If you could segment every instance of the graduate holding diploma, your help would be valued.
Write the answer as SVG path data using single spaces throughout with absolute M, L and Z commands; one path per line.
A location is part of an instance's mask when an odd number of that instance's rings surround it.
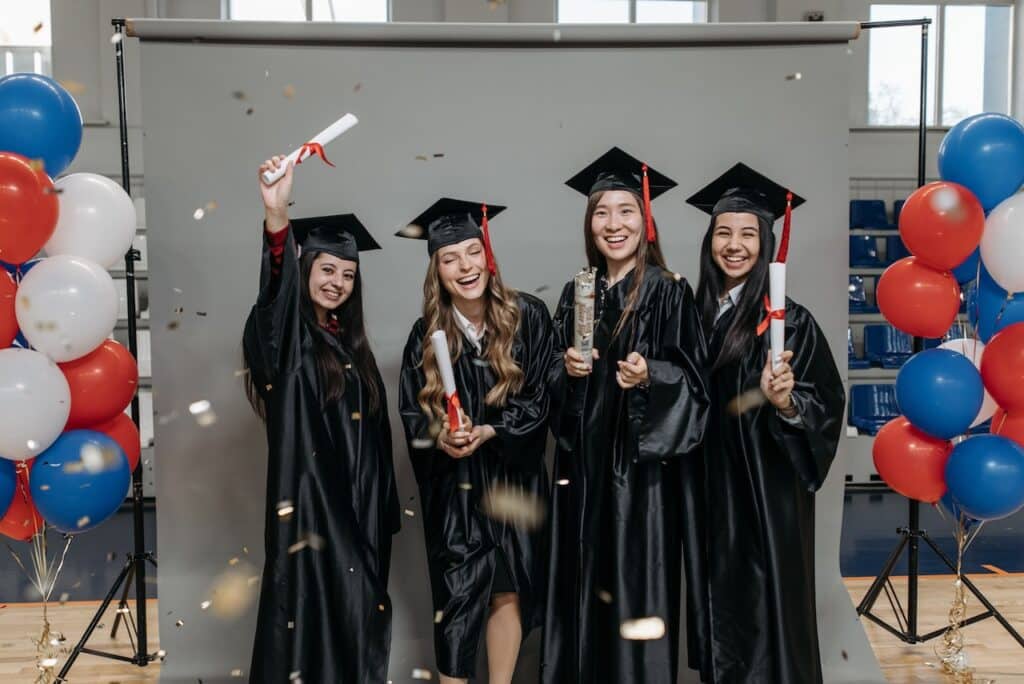
M 704 444 L 707 563 L 711 639 L 701 670 L 706 681 L 722 684 L 819 684 L 822 680 L 815 609 L 814 524 L 814 492 L 822 486 L 836 451 L 844 420 L 845 392 L 828 343 L 810 312 L 784 295 L 784 282 L 777 274 L 787 252 L 790 211 L 805 201 L 742 163 L 733 167 L 687 201 L 712 216 L 701 246 L 698 300 L 708 340 L 708 359 L 711 406 Z M 776 264 L 773 223 L 785 214 L 786 219 Z
M 435 620 L 434 647 L 442 683 L 465 682 L 476 673 L 478 643 L 485 638 L 491 684 L 511 684 L 521 640 L 541 621 L 543 534 L 539 526 L 495 515 L 503 500 L 544 508 L 547 489 L 544 462 L 548 406 L 544 377 L 550 355 L 551 329 L 548 311 L 539 299 L 504 286 L 491 246 L 488 221 L 505 208 L 442 198 L 398 235 L 426 239 L 429 262 L 424 283 L 423 315 L 414 325 L 403 354 L 399 405 L 420 496 Z

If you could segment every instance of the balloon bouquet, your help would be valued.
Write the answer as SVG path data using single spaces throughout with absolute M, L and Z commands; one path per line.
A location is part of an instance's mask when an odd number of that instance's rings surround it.
M 45 608 L 61 564 L 46 554 L 46 526 L 65 534 L 61 560 L 74 536 L 100 524 L 117 510 L 127 494 L 131 473 L 140 459 L 140 435 L 132 419 L 123 412 L 136 392 L 138 373 L 134 357 L 110 337 L 118 317 L 118 294 L 107 268 L 117 264 L 130 248 L 136 226 L 135 208 L 128 194 L 109 178 L 89 173 L 74 173 L 55 180 L 72 162 L 82 139 L 82 118 L 71 94 L 52 79 L 36 74 L 19 73 L 0 78 L 0 260 L 5 269 L 0 269 L 0 534 L 33 545 L 28 575 L 44 604 L 44 637 L 39 643 L 49 645 Z M 34 259 L 42 248 L 47 256 Z
M 899 234 L 912 256 L 897 261 L 884 271 L 877 285 L 877 300 L 884 317 L 895 327 L 919 338 L 945 337 L 959 311 L 962 287 L 973 335 L 955 337 L 911 357 L 900 370 L 896 382 L 897 401 L 903 415 L 887 423 L 874 439 L 873 456 L 878 474 L 899 494 L 943 508 L 952 515 L 958 546 L 958 577 L 949 630 L 937 651 L 948 674 L 969 677 L 959 626 L 966 614 L 966 595 L 959 574 L 964 552 L 985 521 L 1007 517 L 1024 507 L 1024 194 L 1017 193 L 1024 183 L 1024 126 L 1008 116 L 988 113 L 967 118 L 951 129 L 941 144 L 938 161 L 941 180 L 921 187 L 908 198 L 899 219 Z M 990 419 L 989 435 L 980 426 Z

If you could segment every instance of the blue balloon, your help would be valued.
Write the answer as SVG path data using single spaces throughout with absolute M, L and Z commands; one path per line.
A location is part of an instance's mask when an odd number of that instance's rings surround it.
M 40 258 L 27 261 L 21 264 L 11 264 L 0 260 L 0 264 L 9 273 L 16 283 L 20 283 L 22 279 L 35 265 L 44 259 Z M 27 349 L 33 349 L 19 329 L 11 346 Z
M 963 512 L 961 507 L 952 495 L 947 489 L 946 493 L 942 496 L 939 503 L 950 515 L 955 522 L 959 522 Z M 979 521 L 976 519 L 964 514 L 964 526 L 967 531 L 973 528 Z
M 966 307 L 969 320 L 976 330 L 982 342 L 987 343 L 995 333 L 1012 324 L 1024 321 L 1024 293 L 1017 293 L 1012 297 L 994 281 L 982 264 L 980 278 L 966 289 Z
M 131 476 L 127 458 L 117 442 L 105 434 L 89 430 L 73 430 L 64 433 L 46 450 L 35 459 L 30 476 L 30 483 L 32 499 L 43 518 L 62 533 L 79 533 L 96 527 L 116 512 L 127 494 Z
M 976 519 L 988 521 L 1007 517 L 1024 506 L 1024 449 L 1009 439 L 996 435 L 979 435 L 967 439 L 955 446 L 946 465 L 945 475 L 949 493 L 958 503 L 965 514 Z
M 13 500 L 17 486 L 17 481 L 15 465 L 13 461 L 0 457 L 0 519 L 5 516 Z
M 958 283 L 962 285 L 976 279 L 978 274 L 978 266 L 980 259 L 980 248 L 976 248 L 968 258 L 958 266 L 954 268 L 952 272 Z
M 1024 183 L 1024 125 L 1009 116 L 993 113 L 983 113 L 963 119 L 948 132 L 941 143 L 938 155 L 938 165 L 941 179 L 964 185 L 974 193 L 986 211 L 994 207 L 1017 191 Z
M 979 412 L 984 398 L 984 388 L 981 376 L 974 364 L 964 355 L 951 350 L 935 348 L 926 350 L 914 355 L 901 368 L 896 379 L 896 391 L 899 410 L 915 427 L 936 438 L 947 439 L 965 433 Z
M 83 123 L 80 111 L 73 97 L 59 84 L 49 77 L 32 73 L 17 73 L 0 78 L 0 150 L 14 152 L 30 159 L 43 159 L 45 173 L 54 179 L 69 166 L 81 144 Z

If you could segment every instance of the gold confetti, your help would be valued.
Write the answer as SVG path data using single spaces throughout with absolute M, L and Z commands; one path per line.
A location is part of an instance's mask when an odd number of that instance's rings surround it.
M 83 95 L 86 91 L 86 86 L 78 81 L 70 80 L 59 80 L 58 83 L 72 95 Z
M 285 86 L 283 90 L 283 94 L 285 98 L 290 99 L 294 98 L 296 91 L 294 86 L 289 84 Z
M 237 565 L 240 561 L 241 560 L 237 557 L 232 557 L 228 562 L 229 566 L 233 566 Z
M 205 214 L 205 210 L 202 208 L 197 208 L 193 213 L 194 220 L 198 221 L 204 218 Z
M 59 600 L 59 605 L 63 605 L 69 600 L 70 596 L 68 592 L 64 592 L 60 595 Z
M 177 628 L 179 628 L 183 627 L 184 623 L 184 621 L 180 619 L 178 620 L 177 620 L 175 624 Z
M 168 322 L 166 327 L 170 331 L 176 330 L 180 325 L 179 321 L 170 321 L 171 322 Z
M 546 291 L 551 287 L 547 285 L 542 285 L 535 288 L 534 292 L 536 293 L 540 293 Z
M 434 617 L 434 623 L 439 624 L 442 622 L 444 614 L 443 610 L 436 610 Z
M 124 37 L 123 33 L 119 32 L 115 32 L 110 38 L 110 43 L 115 45 L 121 42 Z
M 482 509 L 485 514 L 492 518 L 526 530 L 535 529 L 541 525 L 546 515 L 546 511 L 543 502 L 533 493 L 500 485 L 496 485 L 487 492 L 481 502 Z
M 786 75 L 785 80 L 789 81 L 800 80 L 802 79 L 802 72 L 796 72 L 791 74 Z
M 433 156 L 433 158 L 444 158 L 446 154 L 442 153 L 435 153 L 431 156 Z
M 287 519 L 294 513 L 294 504 L 289 500 L 283 500 L 277 504 L 277 514 L 280 519 Z
M 300 671 L 294 671 L 289 674 L 289 681 L 296 681 L 300 679 L 301 673 Z
M 160 660 L 164 660 L 166 657 L 166 651 L 163 649 L 159 649 L 156 653 L 157 656 Z
M 232 97 L 237 100 L 241 101 L 246 99 L 246 95 L 244 91 L 237 90 L 232 92 Z
M 657 616 L 653 616 L 623 621 L 620 626 L 620 635 L 623 639 L 630 640 L 655 640 L 663 638 L 665 634 L 665 625 L 663 619 Z
M 234 373 L 234 377 L 241 377 L 246 375 L 249 374 L 250 370 L 248 369 L 241 369 L 239 370 L 235 370 Z
M 39 661 L 39 668 L 47 669 L 55 667 L 58 661 L 58 659 L 54 657 L 46 658 Z
M 416 513 L 412 510 L 407 508 L 408 509 L 404 509 L 404 514 L 409 517 L 414 517 Z
M 759 387 L 757 387 L 746 391 L 735 397 L 726 404 L 726 411 L 732 415 L 740 415 L 746 412 L 759 407 L 765 403 L 767 399 Z
M 611 593 L 605 590 L 598 590 L 597 593 L 599 599 L 603 602 L 607 604 L 612 604 L 613 600 Z
M 411 440 L 411 444 L 412 448 L 417 449 L 427 449 L 431 448 L 435 445 L 435 441 L 431 439 L 423 438 L 416 438 Z
M 352 412 L 351 417 L 351 419 L 357 421 L 361 420 L 362 417 L 360 412 L 356 411 L 357 412 Z
M 205 611 L 212 605 L 212 601 L 208 600 L 202 602 L 200 606 L 201 610 Z
M 386 609 L 384 604 L 378 604 L 378 609 L 380 612 L 384 612 Z
M 232 678 L 238 678 L 242 677 L 242 670 L 240 669 L 235 669 L 230 672 Z
M 428 161 L 428 157 L 424 155 L 416 155 L 415 158 L 417 160 Z
M 44 25 L 43 21 L 39 21 L 33 28 L 33 33 L 38 33 L 43 29 Z
M 43 171 L 45 167 L 44 160 L 38 158 L 34 158 L 29 161 L 29 165 L 32 170 L 37 171 Z
M 218 203 L 211 200 L 205 204 L 205 210 L 208 212 L 216 210 L 218 207 Z
M 86 526 L 90 523 L 90 516 L 83 516 L 79 518 L 76 524 L 77 528 L 80 529 Z
M 249 107 L 246 111 L 246 115 L 251 115 L 254 113 L 254 109 L 253 107 Z
M 458 485 L 461 490 L 467 491 L 472 490 L 473 487 L 471 483 L 467 482 L 462 482 Z
M 287 628 L 290 630 L 294 629 L 295 624 L 294 621 L 289 621 L 287 624 Z
M 430 670 L 421 668 L 413 668 L 411 675 L 412 679 L 423 680 L 432 680 L 432 673 Z
M 569 485 L 570 482 L 568 478 L 561 478 L 557 480 L 556 481 L 556 485 L 561 486 L 565 486 Z

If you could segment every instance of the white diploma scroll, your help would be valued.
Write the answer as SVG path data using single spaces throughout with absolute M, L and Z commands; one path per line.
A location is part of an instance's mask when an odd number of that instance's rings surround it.
M 592 360 L 595 301 L 596 269 L 586 268 L 575 275 L 574 280 L 575 295 L 574 312 L 574 346 L 586 363 L 591 366 Z
M 356 116 L 350 113 L 346 114 L 315 136 L 307 143 L 290 153 L 277 171 L 264 171 L 262 178 L 267 185 L 271 185 L 281 178 L 285 173 L 288 163 L 297 163 L 314 154 L 309 145 L 318 145 L 324 147 L 357 124 L 358 120 Z
M 447 339 L 444 330 L 437 330 L 430 335 L 430 340 L 433 350 L 438 370 L 441 376 L 443 386 L 447 401 L 447 406 L 449 421 L 449 430 L 453 432 L 462 427 L 462 414 L 461 405 L 458 397 Z
M 773 311 L 784 311 L 786 295 L 786 263 L 773 262 L 769 264 L 770 294 L 770 306 Z M 781 362 L 781 355 L 784 350 L 785 338 L 785 321 L 784 317 L 780 319 L 772 318 L 770 322 L 770 349 L 772 356 L 772 368 L 778 366 Z

